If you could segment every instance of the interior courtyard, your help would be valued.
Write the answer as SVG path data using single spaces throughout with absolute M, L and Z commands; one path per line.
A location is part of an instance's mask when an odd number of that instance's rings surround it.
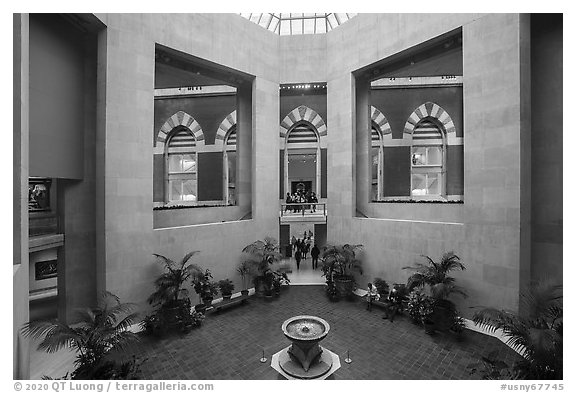
M 59 378 L 73 371 L 76 353 L 64 348 L 54 354 L 38 349 L 39 340 L 22 329 L 44 319 L 75 327 L 82 321 L 77 310 L 96 307 L 107 292 L 138 310 L 126 328 L 140 340 L 120 357 L 140 360 L 139 378 L 152 380 L 283 380 L 287 379 L 386 380 L 478 380 L 482 358 L 493 357 L 511 364 L 522 359 L 523 350 L 508 344 L 506 336 L 477 322 L 479 309 L 492 308 L 528 317 L 524 296 L 537 283 L 563 284 L 563 14 L 355 14 L 351 13 L 247 14 L 29 14 L 13 14 L 13 209 L 13 379 Z M 448 282 L 457 323 L 430 335 L 424 318 L 412 319 L 411 303 L 417 264 L 443 260 L 456 256 Z M 191 278 L 176 289 L 194 328 L 158 338 L 153 323 L 161 308 L 151 295 L 163 288 L 158 276 L 172 271 L 180 260 Z M 298 316 L 323 332 L 319 336 L 329 371 L 307 378 L 308 362 L 300 357 L 288 320 Z M 346 297 L 330 262 L 332 251 L 358 267 Z M 408 288 L 403 303 L 389 312 L 395 289 Z M 387 290 L 370 292 L 383 278 Z M 243 262 L 257 258 L 251 269 L 242 270 Z M 305 372 L 292 370 L 286 363 L 301 364 Z M 227 279 L 233 297 L 225 298 Z M 322 362 L 316 354 L 310 370 Z

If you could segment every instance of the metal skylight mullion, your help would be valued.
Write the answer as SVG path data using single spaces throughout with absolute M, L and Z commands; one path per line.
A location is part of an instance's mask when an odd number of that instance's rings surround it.
M 331 25 L 333 24 L 331 23 L 329 18 L 328 17 L 329 13 L 328 15 L 327 13 L 326 18 L 327 23 L 330 27 L 330 29 L 331 29 L 335 28 Z M 328 29 L 327 30 L 328 32 Z
M 339 15 L 338 17 L 338 13 L 333 13 L 335 18 L 336 18 L 336 20 L 339 26 L 340 25 L 343 23 L 340 21 Z
M 275 34 L 277 29 L 278 30 L 278 34 L 280 34 L 280 22 L 281 22 L 280 18 L 279 18 L 275 15 L 274 14 L 272 19 L 276 19 L 277 20 L 277 24 L 276 25 L 272 31 L 273 31 Z
M 270 14 L 270 18 L 266 27 L 266 29 L 270 30 L 269 29 L 270 25 L 274 17 L 274 15 L 272 14 Z

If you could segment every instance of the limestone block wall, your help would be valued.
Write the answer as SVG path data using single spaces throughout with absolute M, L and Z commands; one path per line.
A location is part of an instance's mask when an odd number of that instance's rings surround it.
M 279 37 L 279 69 L 280 73 L 279 78 L 281 83 L 318 82 L 322 82 L 326 81 L 327 61 L 326 63 L 327 43 L 325 35 L 321 34 L 307 34 L 305 35 L 288 35 Z
M 328 199 L 329 203 L 328 242 L 343 242 L 362 243 L 366 246 L 366 273 L 360 285 L 378 275 L 392 282 L 404 282 L 409 274 L 400 267 L 414 264 L 422 253 L 438 259 L 444 251 L 454 250 L 469 268 L 465 272 L 455 274 L 460 284 L 467 288 L 470 296 L 462 305 L 490 305 L 514 309 L 518 308 L 518 293 L 523 260 L 520 256 L 520 195 L 524 190 L 520 181 L 521 170 L 520 51 L 520 17 L 516 15 L 412 15 L 360 15 L 328 34 L 328 121 L 330 125 L 328 159 Z M 463 33 L 464 115 L 465 150 L 464 167 L 464 205 L 442 207 L 401 205 L 390 208 L 390 215 L 377 219 L 355 218 L 356 190 L 355 103 L 353 96 L 355 81 L 350 72 L 422 42 L 461 27 Z
M 107 25 L 106 34 L 101 35 L 101 58 L 105 59 L 104 75 L 105 107 L 99 113 L 101 139 L 97 165 L 99 169 L 100 192 L 104 199 L 99 204 L 102 233 L 98 238 L 98 286 L 114 292 L 124 300 L 143 304 L 153 289 L 153 280 L 161 270 L 151 253 L 158 253 L 177 260 L 192 250 L 200 250 L 195 262 L 212 271 L 215 279 L 230 278 L 241 288 L 235 270 L 240 251 L 246 244 L 268 235 L 278 238 L 277 198 L 278 194 L 278 121 L 279 103 L 278 86 L 278 36 L 263 34 L 260 27 L 236 15 L 188 14 L 110 14 L 97 16 Z M 258 171 L 258 177 L 244 177 L 239 183 L 239 204 L 247 197 L 252 199 L 252 216 L 250 220 L 153 230 L 153 179 L 151 134 L 154 121 L 154 51 L 156 43 L 256 76 L 251 92 L 238 91 L 238 95 L 253 99 L 251 108 L 238 107 L 238 127 L 249 126 L 253 136 L 238 143 L 248 143 L 244 154 L 251 154 L 252 172 Z
M 13 81 L 14 85 L 13 100 L 13 191 L 13 270 L 12 283 L 13 287 L 12 326 L 13 370 L 12 375 L 14 379 L 28 379 L 30 374 L 29 359 L 29 353 L 30 341 L 22 336 L 19 330 L 23 324 L 29 320 L 29 294 L 28 207 L 29 145 L 29 79 L 29 16 L 25 14 L 13 13 Z

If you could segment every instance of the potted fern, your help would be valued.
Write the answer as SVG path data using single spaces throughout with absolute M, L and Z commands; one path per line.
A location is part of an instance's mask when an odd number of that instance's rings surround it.
M 214 298 L 218 293 L 219 289 L 218 284 L 212 281 L 213 276 L 208 268 L 202 273 L 201 273 L 195 277 L 194 282 L 194 289 L 199 296 L 206 307 L 210 307 L 212 302 Z
M 230 279 L 219 280 L 218 284 L 220 291 L 224 300 L 229 300 L 235 287 L 233 283 Z

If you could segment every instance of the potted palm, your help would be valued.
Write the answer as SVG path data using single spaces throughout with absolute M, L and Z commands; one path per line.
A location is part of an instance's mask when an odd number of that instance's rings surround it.
M 509 311 L 490 308 L 484 308 L 474 314 L 473 319 L 474 323 L 492 331 L 501 330 L 505 337 L 509 346 L 522 353 L 523 359 L 515 364 L 512 368 L 505 367 L 514 378 L 535 380 L 550 379 L 563 379 L 563 316 L 562 285 L 556 285 L 549 282 L 532 283 L 528 291 L 520 293 L 520 308 L 526 311 L 521 315 Z
M 424 312 L 423 321 L 428 321 L 429 324 L 433 322 L 436 328 L 440 330 L 447 330 L 452 328 L 454 324 L 459 323 L 458 314 L 454 303 L 449 298 L 452 294 L 456 294 L 466 297 L 465 291 L 455 284 L 455 279 L 448 274 L 454 270 L 465 270 L 465 266 L 461 263 L 460 258 L 452 252 L 444 253 L 440 261 L 436 262 L 428 256 L 422 256 L 427 260 L 427 264 L 419 263 L 412 266 L 402 268 L 412 270 L 415 272 L 409 277 L 407 285 L 409 292 L 417 288 L 422 288 L 426 294 L 424 298 L 423 310 L 430 311 L 429 304 L 431 303 L 432 313 Z
M 224 300 L 229 300 L 235 287 L 233 283 L 230 279 L 219 280 L 218 284 L 220 291 Z
M 178 262 L 159 254 L 154 254 L 159 262 L 163 265 L 165 271 L 155 280 L 156 290 L 148 297 L 148 303 L 157 308 L 153 316 L 144 320 L 150 324 L 144 328 L 150 328 L 154 334 L 177 327 L 183 330 L 187 330 L 191 327 L 189 322 L 191 314 L 191 303 L 188 296 L 189 292 L 186 286 L 190 280 L 196 279 L 202 272 L 200 268 L 191 262 L 192 258 L 200 251 L 192 251 L 187 254 Z
M 362 268 L 361 259 L 358 258 L 357 253 L 363 249 L 363 245 L 359 244 L 355 245 L 346 244 L 342 245 L 328 245 L 324 247 L 322 254 L 322 271 L 328 282 L 333 282 L 336 290 L 341 298 L 350 298 L 353 292 L 355 280 L 353 275 L 356 271 L 362 274 Z
M 73 379 L 127 379 L 137 377 L 140 363 L 135 360 L 119 363 L 115 360 L 120 355 L 127 352 L 131 345 L 139 341 L 138 336 L 128 330 L 137 317 L 136 305 L 131 303 L 121 303 L 117 296 L 109 292 L 103 292 L 96 307 L 84 309 L 78 312 L 79 321 L 72 326 L 62 323 L 57 320 L 42 320 L 30 321 L 21 328 L 23 336 L 41 340 L 37 349 L 52 353 L 64 348 L 73 348 L 77 353 L 74 364 L 75 368 L 69 377 Z
M 238 274 L 241 276 L 243 288 L 241 291 L 242 296 L 248 296 L 249 290 L 248 292 L 247 285 L 247 279 L 251 272 L 250 265 L 248 261 L 244 260 L 240 264 L 237 269 Z
M 271 297 L 272 295 L 274 276 L 271 266 L 282 259 L 282 255 L 279 251 L 278 241 L 271 237 L 265 237 L 265 240 L 258 240 L 246 246 L 242 251 L 246 257 L 246 261 L 257 270 L 258 274 L 254 278 L 254 282 L 256 293 L 260 296 L 264 295 Z

